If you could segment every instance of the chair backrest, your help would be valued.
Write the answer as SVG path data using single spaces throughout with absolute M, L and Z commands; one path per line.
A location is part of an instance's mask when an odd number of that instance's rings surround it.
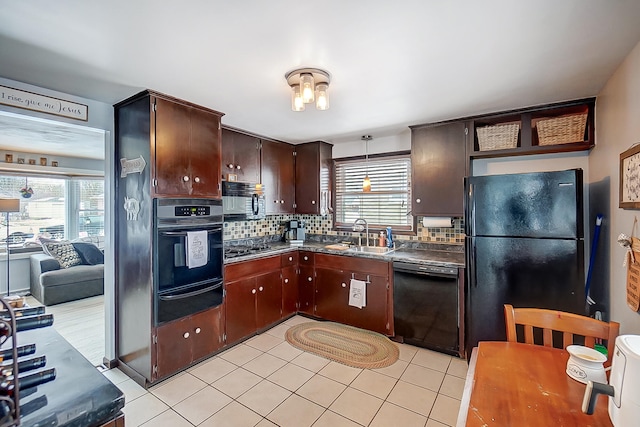
M 584 336 L 584 345 L 593 348 L 597 339 L 607 340 L 608 359 L 604 366 L 609 366 L 613 355 L 615 340 L 619 333 L 619 323 L 613 321 L 609 323 L 584 316 L 560 311 L 534 308 L 520 308 L 514 309 L 512 305 L 506 304 L 504 306 L 507 340 L 511 342 L 517 342 L 516 325 L 524 325 L 524 343 L 534 344 L 534 328 L 542 329 L 543 346 L 553 347 L 553 331 L 558 331 L 562 333 L 563 347 L 574 344 L 574 336 Z

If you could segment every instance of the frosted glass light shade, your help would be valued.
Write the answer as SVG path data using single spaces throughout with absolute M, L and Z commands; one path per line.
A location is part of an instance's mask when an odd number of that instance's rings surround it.
M 293 85 L 292 87 L 291 85 L 292 95 L 291 102 L 292 110 L 295 111 L 304 111 L 305 107 L 299 85 Z
M 371 190 L 371 183 L 367 173 L 363 181 L 363 192 L 370 192 Z
M 329 109 L 329 98 L 327 90 L 328 90 L 328 84 L 324 83 L 317 83 L 316 86 L 316 108 L 319 110 L 325 110 Z
M 311 103 L 315 100 L 314 96 L 315 88 L 315 84 L 313 76 L 311 73 L 300 73 L 300 89 L 302 94 L 302 98 L 305 103 Z

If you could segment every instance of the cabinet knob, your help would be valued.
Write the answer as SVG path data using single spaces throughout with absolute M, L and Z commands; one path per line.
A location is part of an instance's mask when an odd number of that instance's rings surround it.
M 185 332 L 183 335 L 183 336 L 185 339 L 189 338 L 190 335 L 189 332 Z
M 312 281 L 312 277 L 308 277 L 308 281 L 311 282 Z
M 189 181 L 189 177 L 187 176 L 183 176 L 183 180 L 184 182 L 188 182 Z
M 285 284 L 289 282 L 289 280 L 285 278 L 284 281 Z
M 287 259 L 290 261 L 294 260 L 293 259 L 291 256 Z
M 256 294 L 256 289 L 252 289 L 252 294 Z
M 341 285 L 343 288 L 346 287 L 346 283 L 342 283 Z
M 240 165 L 236 165 L 236 169 L 240 170 L 241 168 L 241 166 Z
M 416 203 L 421 203 L 421 199 L 419 198 L 417 198 L 416 201 Z
M 235 168 L 233 167 L 235 166 L 231 163 L 230 163 L 226 165 L 228 166 L 227 167 L 231 169 Z
M 198 183 L 200 182 L 200 178 L 196 176 L 194 179 L 195 182 Z
M 308 260 L 308 256 L 304 256 L 303 260 L 304 259 L 306 262 Z
M 261 292 L 265 289 L 261 286 L 259 288 L 260 293 Z
M 278 201 L 279 200 L 274 200 L 274 204 L 275 202 L 277 205 Z
M 201 328 L 197 327 L 195 330 L 195 333 L 198 334 L 201 332 Z
M 314 201 L 313 199 L 311 202 L 312 205 L 315 205 L 316 203 L 315 199 Z
M 283 204 L 284 204 L 284 200 L 280 200 L 280 203 Z

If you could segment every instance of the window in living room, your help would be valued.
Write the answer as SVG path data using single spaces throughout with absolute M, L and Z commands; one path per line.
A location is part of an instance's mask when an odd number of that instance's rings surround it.
M 9 245 L 12 249 L 39 245 L 35 241 L 40 236 L 55 239 L 72 239 L 80 237 L 95 238 L 96 243 L 101 243 L 104 232 L 104 181 L 100 179 L 88 179 L 54 178 L 37 176 L 0 175 L 0 198 L 20 198 L 20 211 L 9 215 Z M 7 232 L 6 216 L 2 216 L 0 231 L 1 248 L 4 249 Z

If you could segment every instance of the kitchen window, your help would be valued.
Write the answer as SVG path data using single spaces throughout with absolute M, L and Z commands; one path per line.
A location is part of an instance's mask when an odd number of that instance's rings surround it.
M 365 159 L 337 161 L 335 163 L 336 174 L 335 181 L 335 228 L 346 228 L 350 229 L 357 218 L 364 218 L 369 225 L 369 229 L 383 229 L 390 226 L 396 231 L 413 231 L 414 222 L 410 211 L 411 189 L 411 163 L 410 154 Z M 371 192 L 363 192 L 363 180 L 368 174 L 371 184 Z
M 56 239 L 90 238 L 100 245 L 104 235 L 104 179 L 53 178 L 40 176 L 0 175 L 0 198 L 20 198 L 20 212 L 9 213 L 9 244 L 10 248 L 39 247 L 35 240 L 39 236 Z M 0 251 L 4 250 L 7 230 L 6 214 L 0 214 Z

